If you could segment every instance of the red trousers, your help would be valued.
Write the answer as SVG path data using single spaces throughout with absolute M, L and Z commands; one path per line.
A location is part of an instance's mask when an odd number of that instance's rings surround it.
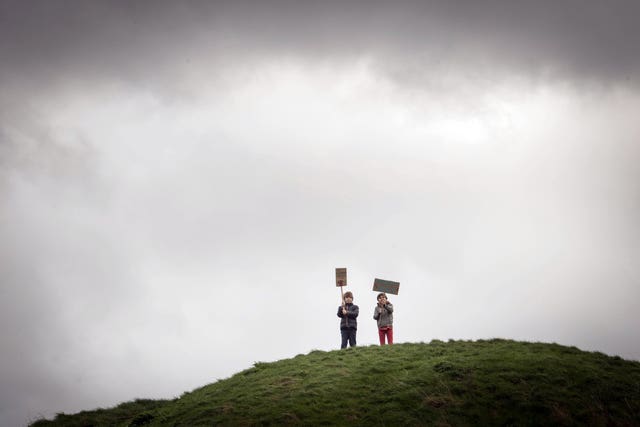
M 393 344 L 393 329 L 390 325 L 389 327 L 380 328 L 379 331 L 379 335 L 380 345 L 385 345 L 385 336 L 386 336 L 388 344 Z

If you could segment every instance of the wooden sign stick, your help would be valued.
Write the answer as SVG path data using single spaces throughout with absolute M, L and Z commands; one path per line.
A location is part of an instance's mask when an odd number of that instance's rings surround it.
M 343 287 L 347 285 L 347 269 L 345 268 L 336 268 L 336 286 L 339 286 L 341 291 L 341 295 L 342 299 L 341 304 L 344 310 L 345 305 L 344 300 L 344 296 Z

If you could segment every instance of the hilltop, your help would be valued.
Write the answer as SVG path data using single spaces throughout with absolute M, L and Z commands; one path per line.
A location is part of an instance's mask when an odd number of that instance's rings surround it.
M 372 346 L 326 352 L 318 351 L 270 363 L 257 363 L 252 367 L 225 379 L 186 393 L 174 400 L 140 400 L 124 403 L 114 408 L 85 411 L 72 415 L 58 414 L 54 420 L 40 420 L 33 423 L 34 427 L 57 426 L 114 426 L 283 425 L 452 425 L 607 425 L 628 426 L 640 425 L 640 363 L 560 345 L 495 339 L 489 340 L 397 344 L 389 347 Z

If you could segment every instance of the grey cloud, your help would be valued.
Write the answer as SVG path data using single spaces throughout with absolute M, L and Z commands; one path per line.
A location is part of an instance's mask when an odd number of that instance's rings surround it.
M 101 78 L 119 81 L 163 85 L 183 78 L 184 74 L 206 65 L 211 70 L 245 58 L 279 55 L 291 55 L 318 60 L 370 55 L 384 67 L 401 74 L 403 80 L 436 73 L 446 73 L 463 66 L 465 75 L 478 75 L 483 79 L 514 73 L 534 78 L 584 79 L 598 82 L 637 83 L 640 31 L 635 23 L 640 7 L 634 1 L 592 2 L 575 1 L 523 2 L 496 1 L 474 2 L 313 2 L 134 2 L 5 2 L 2 6 L 2 44 L 0 48 L 5 77 L 26 80 L 25 84 Z

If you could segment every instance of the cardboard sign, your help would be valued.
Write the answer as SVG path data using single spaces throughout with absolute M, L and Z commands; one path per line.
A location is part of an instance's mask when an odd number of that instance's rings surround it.
M 336 286 L 339 287 L 346 286 L 347 284 L 347 269 L 345 268 L 336 268 Z
M 391 294 L 398 295 L 400 283 L 376 278 L 374 280 L 373 291 L 382 292 Z

